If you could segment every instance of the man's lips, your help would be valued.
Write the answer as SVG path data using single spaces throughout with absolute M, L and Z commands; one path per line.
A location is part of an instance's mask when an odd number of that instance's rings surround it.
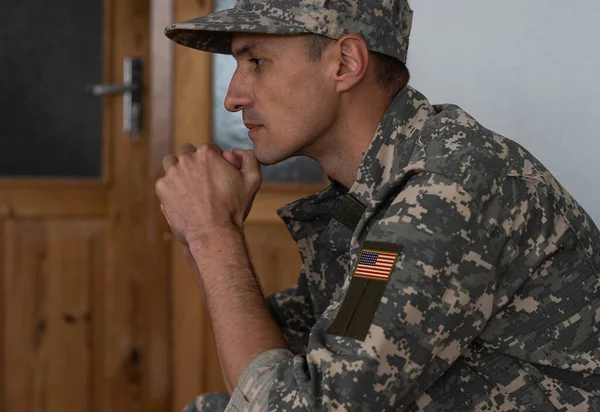
M 245 123 L 245 127 L 247 127 L 250 131 L 257 128 L 262 127 L 262 125 L 261 124 L 257 124 Z

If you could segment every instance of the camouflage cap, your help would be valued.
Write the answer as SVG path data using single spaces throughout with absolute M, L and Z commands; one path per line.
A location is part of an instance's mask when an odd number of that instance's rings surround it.
M 238 32 L 276 34 L 300 34 L 313 33 L 336 39 L 346 34 L 359 34 L 364 38 L 370 50 L 391 56 L 406 63 L 412 19 L 412 11 L 407 0 L 236 0 L 235 7 L 180 23 L 172 24 L 165 29 L 166 36 L 178 43 L 193 48 L 214 53 L 231 54 L 231 44 L 232 34 Z

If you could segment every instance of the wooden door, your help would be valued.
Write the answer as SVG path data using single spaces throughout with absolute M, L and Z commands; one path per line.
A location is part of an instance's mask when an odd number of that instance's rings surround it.
M 122 0 L 61 0 L 47 3 L 30 0 L 7 0 L 1 7 L 10 29 L 0 29 L 5 52 L 8 46 L 21 60 L 4 55 L 2 112 L 28 118 L 20 123 L 6 116 L 0 122 L 1 171 L 0 182 L 0 410 L 4 412 L 125 411 L 171 411 L 171 366 L 168 240 L 166 226 L 157 206 L 153 183 L 161 173 L 160 160 L 170 148 L 168 115 L 170 99 L 168 77 L 168 46 L 162 42 L 163 29 L 171 20 L 170 1 Z M 85 89 L 84 82 L 123 83 L 124 57 L 139 56 L 145 65 L 143 131 L 135 139 L 123 131 L 123 96 L 84 97 L 77 93 Z M 98 78 L 77 68 L 92 67 L 89 61 L 99 61 Z M 98 123 L 80 123 L 87 110 Z M 83 143 L 95 132 L 100 137 L 95 144 Z M 90 99 L 100 99 L 95 112 Z M 14 92 L 7 101 L 6 90 Z
M 205 311 L 201 295 L 179 244 L 173 244 L 172 257 L 173 288 L 172 295 L 174 323 L 172 341 L 174 346 L 173 355 L 173 410 L 179 410 L 199 394 L 209 392 L 225 392 L 209 319 Z M 323 177 L 322 181 L 310 184 L 264 182 L 245 225 L 246 236 L 253 264 L 266 294 L 294 285 L 297 281 L 301 263 L 296 246 L 283 223 L 276 214 L 276 210 L 286 204 L 320 190 L 326 185 Z M 174 87 L 174 146 L 180 146 L 187 142 L 198 145 L 216 140 L 214 123 L 215 113 L 224 102 L 214 98 L 214 58 L 210 54 L 176 45 L 174 54 L 175 58 Z M 182 21 L 210 13 L 221 3 L 232 3 L 232 0 L 200 1 L 175 0 L 175 21 Z

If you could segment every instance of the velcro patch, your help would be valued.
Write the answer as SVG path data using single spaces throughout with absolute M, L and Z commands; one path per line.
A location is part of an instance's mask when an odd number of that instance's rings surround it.
M 361 251 L 346 294 L 336 316 L 328 330 L 328 333 L 364 341 L 381 300 L 390 275 L 394 268 L 400 249 L 399 245 L 377 242 L 365 242 Z

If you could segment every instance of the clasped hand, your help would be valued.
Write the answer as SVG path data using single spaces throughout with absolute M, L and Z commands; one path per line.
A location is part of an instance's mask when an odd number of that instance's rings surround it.
M 251 208 L 255 196 L 262 182 L 260 165 L 252 150 L 242 150 L 236 149 L 231 152 L 224 152 L 216 144 L 206 144 L 197 148 L 190 144 L 186 144 L 181 148 L 179 157 L 168 155 L 163 160 L 165 176 L 156 181 L 156 190 L 163 213 L 177 239 L 186 246 L 209 241 L 211 235 L 218 231 L 243 229 L 243 224 Z

